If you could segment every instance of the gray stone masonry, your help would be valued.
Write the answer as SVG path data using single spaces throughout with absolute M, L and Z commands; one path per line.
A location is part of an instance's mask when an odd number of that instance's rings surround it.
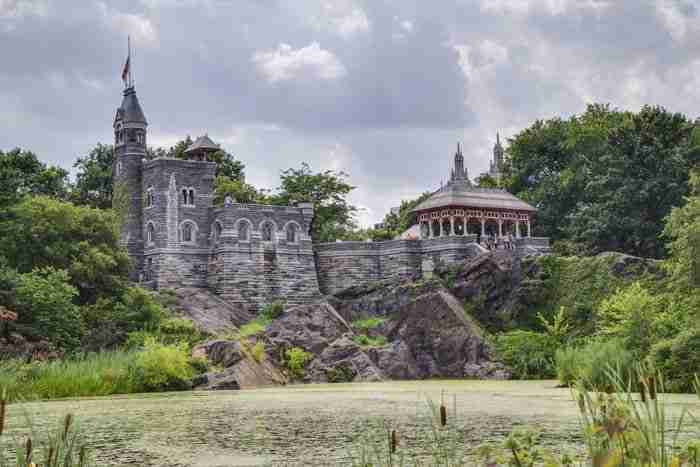
M 350 287 L 368 285 L 375 281 L 390 279 L 415 279 L 421 277 L 426 273 L 431 273 L 436 263 L 453 264 L 478 256 L 484 249 L 476 245 L 476 235 L 468 235 L 417 240 L 395 240 L 376 242 L 343 242 L 315 244 L 314 248 L 316 256 L 318 279 L 321 292 L 330 295 L 335 294 Z M 548 249 L 548 238 L 520 238 L 517 245 L 518 250 L 529 248 L 543 251 Z

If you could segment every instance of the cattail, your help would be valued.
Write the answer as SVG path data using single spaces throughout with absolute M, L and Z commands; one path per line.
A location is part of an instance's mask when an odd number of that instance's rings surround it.
M 5 398 L 3 397 L 0 401 L 0 436 L 2 436 L 4 429 L 6 412 L 6 408 L 7 402 Z
M 51 466 L 52 464 L 53 457 L 54 457 L 55 448 L 52 444 L 52 446 L 50 446 L 48 453 L 47 462 L 47 466 Z
M 640 379 L 640 396 L 642 403 L 646 403 L 647 398 L 646 397 L 647 381 L 649 381 L 645 378 L 641 378 L 643 379 Z
M 82 467 L 87 464 L 86 463 L 86 454 L 87 450 L 85 445 L 82 445 L 79 452 L 79 466 Z
M 25 447 L 25 462 L 26 464 L 30 464 L 32 460 L 32 442 L 31 438 L 27 438 L 27 441 Z
M 392 429 L 391 434 L 391 444 L 390 448 L 392 454 L 395 453 L 397 448 L 399 444 L 399 435 L 397 431 Z
M 655 400 L 657 395 L 656 386 L 656 381 L 654 376 L 649 377 L 649 396 L 651 400 Z
M 61 438 L 65 441 L 67 439 L 68 433 L 69 432 L 72 421 L 72 413 L 71 415 L 70 413 L 66 415 L 64 422 L 64 427 L 63 438 Z
M 441 404 L 440 409 L 440 418 L 441 426 L 446 426 L 447 422 L 447 411 L 445 406 Z

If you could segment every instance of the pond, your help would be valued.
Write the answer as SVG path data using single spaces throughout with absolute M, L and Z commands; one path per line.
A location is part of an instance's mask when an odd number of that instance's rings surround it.
M 9 433 L 14 436 L 29 419 L 37 433 L 44 433 L 46 426 L 54 427 L 66 413 L 73 413 L 95 454 L 98 465 L 173 466 L 300 465 L 332 465 L 345 463 L 354 440 L 370 423 L 383 419 L 403 433 L 404 442 L 410 443 L 418 415 L 427 413 L 427 398 L 439 402 L 442 396 L 451 413 L 456 400 L 458 424 L 463 428 L 464 450 L 470 450 L 485 442 L 501 440 L 515 427 L 527 426 L 540 431 L 542 443 L 558 451 L 562 449 L 575 454 L 580 448 L 577 410 L 568 389 L 557 388 L 555 381 L 475 381 L 431 380 L 427 381 L 299 385 L 235 391 L 162 393 L 14 404 L 9 407 Z M 700 407 L 694 395 L 669 396 L 672 411 L 678 413 L 685 406 Z

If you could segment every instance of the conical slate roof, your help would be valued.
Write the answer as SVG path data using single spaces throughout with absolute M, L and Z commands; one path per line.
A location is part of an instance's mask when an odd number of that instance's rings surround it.
M 205 134 L 205 135 L 199 137 L 184 151 L 187 153 L 199 150 L 210 151 L 216 151 L 220 149 L 219 145 L 215 143 Z
M 503 189 L 482 188 L 474 187 L 466 180 L 453 180 L 437 191 L 429 198 L 412 210 L 414 212 L 450 207 L 454 208 L 495 209 L 501 209 L 533 212 L 537 209 Z
M 124 90 L 124 96 L 121 105 L 117 111 L 117 119 L 125 123 L 141 123 L 145 125 L 147 124 L 146 119 L 137 97 L 133 86 Z

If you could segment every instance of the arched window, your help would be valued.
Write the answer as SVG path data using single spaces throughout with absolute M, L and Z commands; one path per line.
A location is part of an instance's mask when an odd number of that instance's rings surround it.
M 147 190 L 146 195 L 146 207 L 149 208 L 153 206 L 154 204 L 154 196 L 153 187 L 149 187 Z
M 122 162 L 120 161 L 118 162 L 117 162 L 115 170 L 116 172 L 116 176 L 118 176 L 121 174 L 122 168 Z
M 223 230 L 222 226 L 220 222 L 215 222 L 213 227 L 213 234 L 214 240 L 218 241 L 220 238 Z
M 265 241 L 272 241 L 273 239 L 273 226 L 271 223 L 267 222 L 263 224 L 262 231 L 262 240 Z
M 185 242 L 193 242 L 194 240 L 195 231 L 194 226 L 191 222 L 185 222 L 187 223 L 183 224 L 182 231 L 182 241 Z
M 152 278 L 153 259 L 149 257 L 147 260 L 146 268 L 145 273 L 145 280 L 149 282 Z
M 238 238 L 239 240 L 248 241 L 249 239 L 249 226 L 248 222 L 244 221 L 243 221 L 238 224 Z
M 194 197 L 195 193 L 194 189 L 190 187 L 187 187 L 182 189 L 182 197 L 183 205 L 189 207 L 193 207 L 195 203 L 194 201 Z
M 151 223 L 150 222 L 147 226 L 147 242 L 148 244 L 152 244 L 155 240 L 155 226 Z
M 288 224 L 286 228 L 286 241 L 289 243 L 295 243 L 297 240 L 297 228 L 295 224 Z

